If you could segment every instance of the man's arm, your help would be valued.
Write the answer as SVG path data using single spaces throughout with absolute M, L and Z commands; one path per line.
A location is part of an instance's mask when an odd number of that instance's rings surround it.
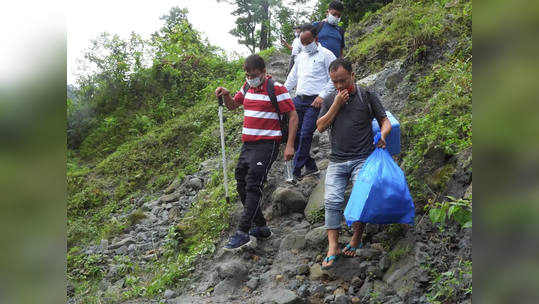
M 215 93 L 217 97 L 222 96 L 223 96 L 225 106 L 226 106 L 228 110 L 234 110 L 238 108 L 241 104 L 233 99 L 228 89 L 222 87 L 218 87 L 215 92 Z
M 289 48 L 291 50 L 294 48 L 289 44 L 283 39 L 282 38 L 281 43 L 287 46 L 287 48 Z
M 284 85 L 288 92 L 289 92 L 297 85 L 298 77 L 298 69 L 299 61 L 298 63 L 299 54 L 296 58 L 295 63 L 292 69 L 288 75 L 286 81 Z
M 294 110 L 283 114 L 288 115 L 289 121 L 289 130 L 288 139 L 284 154 L 284 158 L 285 160 L 289 160 L 293 159 L 295 151 L 294 148 L 295 139 L 297 131 L 298 122 L 298 118 L 296 110 Z
M 324 62 L 328 79 L 328 81 L 324 86 L 315 101 L 319 100 L 321 105 L 321 101 L 325 100 L 334 90 L 335 92 L 335 88 L 331 79 L 329 75 L 329 66 L 336 58 L 334 54 L 330 51 L 329 50 L 324 58 Z
M 344 48 L 342 46 L 340 49 L 340 58 L 344 57 L 343 56 L 343 52 Z
M 349 95 L 347 91 L 343 90 L 336 94 L 335 99 L 333 103 L 329 109 L 326 114 L 319 118 L 316 123 L 317 127 L 317 130 L 321 133 L 331 126 L 338 112 L 340 107 L 349 99 Z
M 391 131 L 392 127 L 390 122 L 386 115 L 379 120 L 377 119 L 379 124 L 381 127 L 381 138 L 378 143 L 376 147 L 382 148 L 386 148 L 386 143 L 385 139 L 389 134 Z

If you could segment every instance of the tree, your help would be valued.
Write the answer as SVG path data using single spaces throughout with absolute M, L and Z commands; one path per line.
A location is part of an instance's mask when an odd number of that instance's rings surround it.
M 350 23 L 356 23 L 360 21 L 364 16 L 367 12 L 373 12 L 379 9 L 385 5 L 394 1 L 390 0 L 340 0 L 344 6 L 344 10 L 341 21 L 341 28 L 346 29 Z M 321 20 L 326 18 L 326 12 L 328 5 L 332 0 L 318 0 L 314 11 L 311 19 L 314 21 Z
M 276 13 L 274 15 L 276 18 L 275 25 L 272 27 L 275 37 L 279 37 L 291 43 L 295 39 L 293 28 L 296 25 L 308 23 L 312 8 L 306 5 L 308 0 L 294 0 L 287 5 L 281 4 L 275 9 Z M 280 45 L 280 38 L 277 45 L 281 47 L 281 51 L 290 53 L 289 49 Z
M 235 19 L 237 27 L 229 32 L 239 38 L 238 42 L 248 47 L 251 53 L 255 53 L 257 48 L 260 50 L 268 49 L 271 45 L 271 23 L 270 12 L 273 7 L 277 7 L 281 2 L 281 0 L 276 0 L 271 2 L 268 0 L 217 0 L 218 3 L 226 2 L 237 7 L 235 11 L 231 13 L 239 18 Z M 256 30 L 260 27 L 259 31 Z

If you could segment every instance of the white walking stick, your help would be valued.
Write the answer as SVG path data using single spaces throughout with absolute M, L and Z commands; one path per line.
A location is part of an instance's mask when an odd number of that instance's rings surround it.
M 223 112 L 223 97 L 219 95 L 218 99 L 219 109 L 220 128 L 221 142 L 222 156 L 223 164 L 223 168 L 225 187 L 226 203 L 230 203 L 229 197 L 228 186 L 227 167 L 226 163 L 225 144 L 224 133 Z

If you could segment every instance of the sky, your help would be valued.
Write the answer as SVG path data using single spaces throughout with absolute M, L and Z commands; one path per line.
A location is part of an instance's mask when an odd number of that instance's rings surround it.
M 236 17 L 231 14 L 235 7 L 227 3 L 219 3 L 215 0 L 156 0 L 151 2 L 143 1 L 107 0 L 94 0 L 92 1 L 70 1 L 66 3 L 67 9 L 67 83 L 74 83 L 75 79 L 73 72 L 76 67 L 76 58 L 83 58 L 83 51 L 90 45 L 89 41 L 104 32 L 111 34 L 117 34 L 123 38 L 128 38 L 131 32 L 139 34 L 144 38 L 149 38 L 151 34 L 160 29 L 165 22 L 158 18 L 168 13 L 171 7 L 177 6 L 189 9 L 188 19 L 195 29 L 204 33 L 212 45 L 218 46 L 229 52 L 235 51 L 241 54 L 249 54 L 247 47 L 237 44 L 237 38 L 228 33 L 235 27 Z

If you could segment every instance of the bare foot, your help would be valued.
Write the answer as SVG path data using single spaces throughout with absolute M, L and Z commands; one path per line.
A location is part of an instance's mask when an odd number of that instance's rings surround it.
M 338 247 L 334 248 L 331 248 L 328 250 L 327 257 L 333 256 L 333 255 L 337 256 L 341 254 L 341 249 L 340 251 Z M 324 267 L 328 267 L 335 263 L 335 260 L 331 260 L 328 262 L 325 261 L 325 259 L 322 263 L 323 268 Z
M 343 250 L 343 254 L 350 257 L 356 257 L 357 255 L 355 250 L 349 250 L 345 247 Z M 350 247 L 356 248 L 359 246 L 360 242 L 359 238 L 357 239 L 353 237 L 350 242 Z

